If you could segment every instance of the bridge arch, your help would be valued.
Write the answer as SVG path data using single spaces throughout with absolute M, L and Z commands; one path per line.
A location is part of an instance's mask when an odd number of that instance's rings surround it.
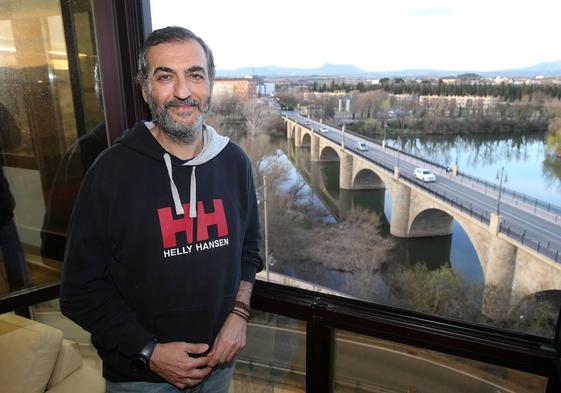
M 372 170 L 368 169 L 362 169 L 357 172 L 353 179 L 352 183 L 352 187 L 354 190 L 377 189 L 385 189 L 385 184 L 383 180 L 377 173 Z
M 336 162 L 340 161 L 340 157 L 338 152 L 333 148 L 331 146 L 325 145 L 320 147 L 320 151 L 319 158 L 320 156 L 320 161 L 329 162 Z
M 292 123 L 289 123 L 288 133 L 288 137 L 289 139 L 293 139 L 295 138 L 296 130 L 296 124 Z
M 311 145 L 311 136 L 309 132 L 302 132 L 301 145 L 301 147 L 310 147 Z
M 488 243 L 489 236 L 485 236 L 473 222 L 461 215 L 453 215 L 447 210 L 436 207 L 427 207 L 426 205 L 415 210 L 412 215 L 409 228 L 409 237 L 437 236 L 448 235 L 452 234 L 454 221 L 460 226 L 465 233 L 467 239 L 474 249 L 481 268 L 483 279 L 486 283 L 486 267 Z
M 513 305 L 509 314 L 511 320 L 516 321 L 520 323 L 520 329 L 527 331 L 531 333 L 549 336 L 554 334 L 554 332 L 546 332 L 534 331 L 538 325 L 555 327 L 561 304 L 561 290 L 551 289 L 533 293 L 523 297 Z
M 411 221 L 409 229 L 409 237 L 445 236 L 451 234 L 454 217 L 442 210 L 435 208 L 429 208 L 419 212 Z

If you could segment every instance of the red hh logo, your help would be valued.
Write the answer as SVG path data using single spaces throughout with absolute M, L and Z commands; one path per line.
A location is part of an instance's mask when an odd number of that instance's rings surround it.
M 185 213 L 183 218 L 173 219 L 172 210 L 170 207 L 158 209 L 158 213 L 161 229 L 164 248 L 171 248 L 177 246 L 176 234 L 185 231 L 188 243 L 193 243 L 193 220 L 188 214 L 189 208 L 189 204 L 183 204 Z M 208 229 L 209 226 L 217 225 L 218 237 L 223 237 L 228 235 L 228 228 L 223 203 L 221 199 L 213 199 L 214 211 L 209 213 L 205 212 L 202 201 L 197 202 L 197 215 L 196 219 L 197 231 L 197 242 L 209 240 Z

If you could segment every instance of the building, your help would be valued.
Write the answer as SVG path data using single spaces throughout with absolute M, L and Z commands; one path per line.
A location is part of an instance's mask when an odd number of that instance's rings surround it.
M 481 108 L 486 109 L 493 108 L 497 105 L 498 101 L 497 97 L 487 96 L 484 97 L 480 96 L 447 96 L 425 95 L 423 96 L 419 96 L 419 102 L 420 104 L 430 108 L 438 105 L 450 108 Z
M 217 97 L 234 97 L 243 100 L 256 98 L 258 93 L 257 88 L 258 79 L 250 77 L 244 78 L 216 78 L 213 87 L 213 95 Z
M 265 82 L 261 80 L 260 79 L 257 83 L 256 88 L 257 86 L 257 92 L 258 96 L 273 96 L 275 93 L 275 83 L 271 82 Z

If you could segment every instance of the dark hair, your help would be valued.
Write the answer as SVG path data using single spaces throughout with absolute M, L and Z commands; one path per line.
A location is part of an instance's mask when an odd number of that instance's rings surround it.
M 175 42 L 184 42 L 194 40 L 200 44 L 204 51 L 206 56 L 209 79 L 212 85 L 215 75 L 215 68 L 213 55 L 211 50 L 203 40 L 188 29 L 177 26 L 169 26 L 164 28 L 155 30 L 146 38 L 140 52 L 138 62 L 138 71 L 137 80 L 142 85 L 145 83 L 148 77 L 147 62 L 147 53 L 148 49 L 159 44 Z

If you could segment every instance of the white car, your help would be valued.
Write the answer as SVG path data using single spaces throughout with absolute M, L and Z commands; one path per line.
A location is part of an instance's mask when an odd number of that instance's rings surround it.
M 307 120 L 303 123 L 306 125 L 310 125 L 312 123 L 308 120 Z
M 415 168 L 414 173 L 414 177 L 423 181 L 424 182 L 435 182 L 436 178 L 434 174 L 429 170 L 424 168 Z
M 359 141 L 359 142 L 356 143 L 356 148 L 359 150 L 364 151 L 368 151 L 368 145 L 364 142 Z
M 325 127 L 322 127 L 318 130 L 322 133 L 327 133 L 328 131 L 329 130 Z

